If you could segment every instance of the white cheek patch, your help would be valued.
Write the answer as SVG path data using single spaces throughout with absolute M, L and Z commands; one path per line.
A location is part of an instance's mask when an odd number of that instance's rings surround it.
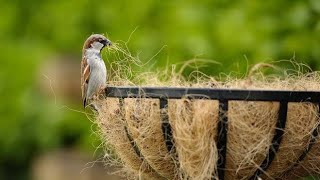
M 93 42 L 91 46 L 92 46 L 93 49 L 98 50 L 100 51 L 103 47 L 104 45 L 102 43 L 98 42 Z

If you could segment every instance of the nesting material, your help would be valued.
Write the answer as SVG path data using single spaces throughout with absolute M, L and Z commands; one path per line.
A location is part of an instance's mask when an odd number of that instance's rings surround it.
M 104 98 L 95 101 L 97 112 L 96 120 L 102 135 L 103 140 L 113 151 L 126 171 L 130 171 L 130 178 L 161 179 L 186 179 L 190 180 L 207 179 L 218 179 L 217 168 L 218 153 L 217 142 L 219 115 L 219 104 L 217 100 L 199 99 L 169 99 L 166 111 L 172 131 L 174 148 L 168 151 L 163 133 L 161 113 L 159 100 L 146 98 L 141 94 L 141 98 L 127 98 L 122 100 L 115 98 Z M 225 173 L 225 179 L 229 180 L 238 179 L 249 179 L 256 171 L 267 156 L 273 139 L 278 118 L 279 102 L 243 101 L 229 101 L 228 120 L 227 145 Z M 320 138 L 315 139 L 314 144 L 303 160 L 297 164 L 299 158 L 310 144 L 313 132 L 319 125 L 319 109 L 317 104 L 305 103 L 289 103 L 288 108 L 286 125 L 281 143 L 273 161 L 266 171 L 263 171 L 260 177 L 264 179 L 291 179 L 308 175 L 320 173 Z M 243 89 L 320 91 L 320 76 L 317 72 L 308 74 L 300 74 L 293 76 L 282 76 L 282 78 L 250 75 L 251 76 L 240 80 L 234 79 L 222 81 L 217 81 L 212 78 L 197 78 L 194 82 L 187 81 L 177 75 L 162 81 L 155 75 L 145 74 L 139 77 L 138 85 L 126 80 L 118 74 L 117 78 L 109 82 L 110 85 L 163 86 L 186 87 Z
M 175 175 L 175 165 L 170 154 L 168 154 L 163 135 L 161 127 L 160 111 L 159 106 L 159 101 L 155 100 L 145 99 L 125 99 L 124 104 L 126 113 L 125 118 L 127 122 L 128 130 L 131 133 L 134 140 L 145 160 L 152 168 L 162 176 L 168 179 L 174 179 Z
M 254 102 L 232 101 L 230 103 L 228 115 L 229 120 L 228 133 L 226 164 L 227 170 L 225 175 L 227 179 L 246 179 L 251 177 L 256 169 L 257 165 L 261 164 L 265 158 L 269 149 L 275 130 L 277 118 L 277 114 L 279 107 L 279 103 L 271 102 Z
M 108 98 L 107 100 L 101 103 L 101 110 L 97 118 L 99 119 L 99 125 L 102 129 L 102 132 L 105 139 L 111 145 L 113 149 L 121 159 L 121 161 L 128 174 L 133 174 L 138 177 L 149 179 L 163 179 L 148 163 L 146 163 L 143 157 L 138 155 L 135 149 L 132 145 L 132 140 L 130 136 L 128 136 L 127 124 L 122 111 L 121 112 L 120 104 L 119 100 L 114 98 Z
M 218 157 L 217 149 L 215 140 L 217 133 L 218 109 L 218 101 L 202 100 L 191 100 L 185 99 L 183 100 L 170 100 L 168 105 L 169 117 L 172 128 L 177 158 L 176 159 L 179 165 L 178 170 L 180 178 L 201 179 L 210 179 L 216 172 L 216 164 Z
M 295 162 L 307 147 L 309 144 L 310 134 L 318 124 L 317 112 L 317 108 L 314 104 L 308 103 L 288 103 L 288 112 L 287 117 L 286 130 L 282 140 L 282 141 L 286 143 L 281 143 L 281 144 L 275 158 L 266 172 L 266 175 L 273 177 L 280 177 L 284 172 L 291 171 L 292 163 Z M 299 121 L 296 120 L 299 119 Z
M 292 168 L 291 171 L 286 173 L 281 176 L 281 179 L 293 179 L 307 176 L 311 174 L 318 174 L 319 176 L 320 170 L 320 140 L 319 136 L 316 140 L 316 142 L 310 150 L 305 158 L 300 164 Z
M 172 130 L 174 145 L 174 152 L 168 152 L 165 143 L 161 125 L 162 121 L 160 113 L 159 100 L 155 99 L 140 98 L 125 98 L 121 104 L 117 98 L 106 98 L 96 102 L 99 106 L 97 120 L 105 141 L 111 145 L 124 166 L 131 171 L 138 177 L 144 177 L 148 179 L 217 179 L 217 161 L 218 157 L 216 140 L 217 136 L 218 112 L 218 101 L 202 99 L 189 99 L 169 100 L 167 113 Z M 225 179 L 247 179 L 251 177 L 266 157 L 275 132 L 275 128 L 278 116 L 279 102 L 234 101 L 230 101 L 228 115 L 229 120 L 228 131 Z M 296 166 L 295 163 L 308 146 L 314 129 L 318 126 L 319 121 L 317 105 L 310 103 L 289 103 L 286 126 L 281 144 L 275 158 L 268 169 L 260 176 L 265 179 L 296 177 L 319 173 L 320 157 L 319 151 L 320 144 L 318 140 L 302 162 Z M 290 88 L 297 90 L 299 86 L 285 82 L 283 87 Z M 313 91 L 319 87 L 318 80 L 309 85 Z M 307 86 L 303 86 L 303 90 L 309 89 Z M 297 83 L 303 79 L 296 79 Z M 249 85 L 254 89 L 254 84 Z

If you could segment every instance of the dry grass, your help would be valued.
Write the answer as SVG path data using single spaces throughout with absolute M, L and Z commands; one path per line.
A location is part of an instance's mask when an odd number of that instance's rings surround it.
M 122 106 L 117 98 L 103 98 L 94 102 L 98 110 L 96 121 L 99 126 L 102 138 L 116 154 L 119 161 L 132 178 L 159 179 L 219 179 L 216 175 L 218 154 L 216 143 L 218 115 L 218 102 L 213 100 L 190 100 L 186 99 L 176 100 L 169 100 L 168 109 L 169 122 L 172 127 L 175 151 L 168 153 L 162 132 L 159 105 L 159 101 L 145 98 L 125 99 Z M 316 91 L 320 90 L 320 76 L 319 72 L 305 73 L 299 67 L 292 76 L 283 70 L 283 76 L 264 75 L 259 68 L 278 68 L 274 65 L 265 64 L 254 66 L 245 78 L 239 79 L 228 78 L 223 81 L 203 75 L 199 76 L 193 81 L 186 80 L 173 68 L 162 73 L 142 73 L 138 75 L 131 71 L 128 62 L 140 66 L 144 65 L 139 62 L 124 49 L 117 46 L 114 52 L 120 61 L 110 63 L 111 75 L 108 84 L 113 85 L 199 87 L 249 89 L 288 90 L 297 90 Z M 262 102 L 230 101 L 228 114 L 229 122 L 226 164 L 226 179 L 248 179 L 259 166 L 266 156 L 272 140 L 278 115 L 279 102 Z M 281 145 L 272 164 L 262 176 L 263 179 L 284 179 L 320 173 L 320 165 L 319 140 L 312 148 L 305 159 L 296 167 L 292 167 L 298 158 L 309 144 L 312 132 L 319 124 L 318 106 L 311 103 L 289 103 L 287 122 Z

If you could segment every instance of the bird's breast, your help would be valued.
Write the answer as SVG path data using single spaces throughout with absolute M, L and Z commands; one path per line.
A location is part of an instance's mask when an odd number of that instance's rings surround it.
M 88 63 L 90 67 L 90 77 L 93 77 L 97 78 L 105 80 L 104 81 L 106 80 L 107 72 L 106 67 L 104 62 L 101 58 L 97 57 L 90 57 L 92 58 L 88 58 Z

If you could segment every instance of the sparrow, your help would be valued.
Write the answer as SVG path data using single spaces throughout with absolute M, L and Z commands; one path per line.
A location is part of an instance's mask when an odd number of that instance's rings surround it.
M 101 50 L 106 46 L 112 46 L 111 41 L 104 36 L 99 34 L 94 34 L 89 36 L 84 43 L 82 51 L 81 72 L 81 84 L 82 94 L 83 106 L 86 108 L 88 101 L 92 99 L 94 95 L 101 91 L 105 87 L 107 76 L 107 72 L 105 64 L 101 56 Z

